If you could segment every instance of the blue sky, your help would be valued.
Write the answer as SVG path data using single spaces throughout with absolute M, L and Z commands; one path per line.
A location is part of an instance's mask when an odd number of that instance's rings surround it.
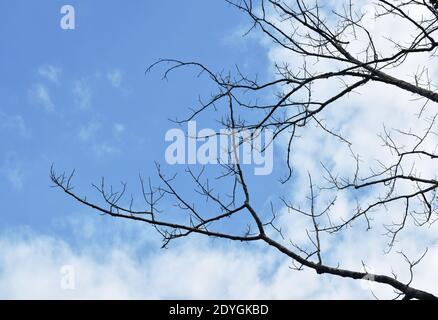
M 163 57 L 199 61 L 218 71 L 230 69 L 236 64 L 245 72 L 267 76 L 267 52 L 254 37 L 240 37 L 247 21 L 242 14 L 221 1 L 70 1 L 76 11 L 76 30 L 62 30 L 59 26 L 61 1 L 0 1 L 0 35 L 3 43 L 0 55 L 0 67 L 3 76 L 0 81 L 0 93 L 2 100 L 0 114 L 4 123 L 0 127 L 0 161 L 1 171 L 0 188 L 5 201 L 2 212 L 1 229 L 25 225 L 42 232 L 63 236 L 63 232 L 52 222 L 78 211 L 84 214 L 94 214 L 77 205 L 58 190 L 50 188 L 49 171 L 52 162 L 60 171 L 76 169 L 75 186 L 82 194 L 91 192 L 90 185 L 104 176 L 111 182 L 128 181 L 135 192 L 138 174 L 154 176 L 154 161 L 164 162 L 164 132 L 175 125 L 167 119 L 188 115 L 187 107 L 196 105 L 198 94 L 206 96 L 214 89 L 205 79 L 197 79 L 195 70 L 185 70 L 172 74 L 169 81 L 161 81 L 162 68 L 145 75 L 145 70 L 148 65 Z

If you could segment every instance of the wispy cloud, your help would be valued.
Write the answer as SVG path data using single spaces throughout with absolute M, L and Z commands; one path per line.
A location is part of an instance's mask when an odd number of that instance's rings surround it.
M 54 111 L 55 108 L 55 104 L 53 102 L 48 89 L 45 85 L 39 83 L 34 85 L 29 89 L 28 94 L 31 101 L 32 102 L 37 104 L 43 107 L 46 111 L 50 112 Z
M 126 130 L 125 125 L 124 125 L 120 123 L 115 123 L 113 126 L 113 134 L 115 138 L 120 138 Z
M 11 184 L 15 189 L 19 190 L 22 188 L 24 180 L 24 176 L 23 172 L 21 168 L 17 166 L 13 166 L 15 167 L 3 168 L 2 167 L 2 171 L 5 176 Z
M 98 144 L 94 145 L 94 149 L 96 153 L 98 156 L 111 155 L 116 155 L 120 153 L 121 152 L 120 149 L 112 145 L 107 142 L 105 142 Z
M 0 174 L 3 175 L 14 189 L 19 190 L 23 187 L 24 181 L 24 173 L 20 164 L 17 160 L 15 153 L 8 152 L 6 155 L 5 159 L 3 163 L 0 167 Z
M 121 70 L 115 69 L 108 72 L 107 72 L 106 76 L 111 85 L 116 88 L 120 88 L 122 83 L 122 72 L 120 71 Z
M 43 77 L 49 80 L 54 83 L 59 84 L 60 80 L 59 77 L 62 71 L 62 69 L 54 66 L 52 65 L 43 65 L 45 66 L 41 66 L 38 70 L 38 74 Z
M 89 143 L 93 151 L 98 157 L 111 155 L 115 155 L 120 153 L 120 149 L 116 146 L 110 141 L 102 141 L 98 135 L 101 130 L 103 126 L 100 122 L 96 121 L 92 121 L 85 125 L 80 128 L 77 135 L 80 140 L 85 143 Z M 125 127 L 121 124 L 115 124 L 112 129 L 114 138 L 120 137 L 125 129 Z
M 29 130 L 26 125 L 22 116 L 18 115 L 8 115 L 4 113 L 0 112 L 0 131 L 12 131 L 24 137 L 28 137 L 30 135 Z
M 97 122 L 91 122 L 86 125 L 80 128 L 78 135 L 79 138 L 83 141 L 87 141 L 94 140 L 96 136 L 96 135 L 101 128 L 101 123 Z
M 85 109 L 89 107 L 90 107 L 92 98 L 92 91 L 88 83 L 84 80 L 79 80 L 74 82 L 73 87 L 73 94 L 75 95 L 75 99 L 76 103 L 80 108 Z

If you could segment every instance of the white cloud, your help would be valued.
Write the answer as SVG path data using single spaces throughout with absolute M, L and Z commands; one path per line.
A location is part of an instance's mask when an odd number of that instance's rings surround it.
M 63 234 L 72 233 L 74 246 L 59 237 L 44 235 L 26 227 L 4 230 L 0 236 L 0 298 L 7 299 L 213 299 L 344 299 L 374 298 L 365 281 L 352 280 L 326 275 L 318 275 L 311 270 L 296 271 L 291 269 L 290 260 L 276 250 L 259 243 L 243 246 L 239 243 L 226 241 L 212 241 L 204 237 L 191 237 L 173 242 L 167 250 L 159 249 L 161 242 L 158 234 L 150 227 L 138 222 L 117 219 L 96 215 L 77 215 L 58 219 L 54 225 L 62 230 Z M 369 243 L 360 250 L 348 244 L 357 241 L 356 232 L 352 229 L 335 249 L 349 259 L 342 264 L 350 267 L 356 265 L 361 253 L 372 254 L 376 247 L 375 243 Z M 438 276 L 431 274 L 428 269 L 433 267 L 438 255 L 438 247 L 434 246 L 419 267 L 415 285 L 433 291 Z M 75 290 L 66 290 L 61 288 L 63 266 L 74 267 Z M 393 297 L 392 290 L 376 284 L 372 289 L 381 298 Z M 372 260 L 368 261 L 377 272 L 390 270 L 390 264 Z
M 109 82 L 114 88 L 119 88 L 121 87 L 123 76 L 122 78 L 122 73 L 120 70 L 116 69 L 110 71 L 108 71 L 106 75 Z
M 22 166 L 17 159 L 16 154 L 12 152 L 8 152 L 5 156 L 4 162 L 0 167 L 0 174 L 2 174 L 12 186 L 14 189 L 19 190 L 23 187 L 24 181 L 25 176 L 23 171 Z
M 101 128 L 101 123 L 97 122 L 91 122 L 86 125 L 80 128 L 78 135 L 79 138 L 83 141 L 87 141 L 94 140 L 96 137 L 96 135 Z
M 41 84 L 35 84 L 29 89 L 28 94 L 31 101 L 32 102 L 42 106 L 47 112 L 51 112 L 55 110 L 55 106 L 53 102 L 48 89 L 45 85 Z
M 103 156 L 116 155 L 121 152 L 119 148 L 115 145 L 114 141 L 109 140 L 107 141 L 100 139 L 99 134 L 103 127 L 101 123 L 97 121 L 90 121 L 89 123 L 79 128 L 77 135 L 80 141 L 84 142 L 89 144 L 96 156 L 100 157 Z M 113 124 L 112 132 L 113 130 L 113 138 L 112 140 L 120 138 L 126 128 L 121 124 Z
M 115 155 L 120 154 L 120 149 L 114 146 L 107 142 L 101 142 L 103 143 L 96 144 L 93 146 L 94 150 L 98 156 Z
M 24 175 L 22 170 L 20 166 L 16 165 L 15 166 L 5 167 L 0 168 L 0 171 L 7 179 L 16 190 L 20 190 L 23 186 L 24 180 Z
M 86 109 L 90 107 L 92 98 L 92 92 L 91 88 L 88 83 L 84 80 L 79 80 L 74 82 L 73 87 L 73 95 L 74 93 L 76 104 L 80 107 L 78 108 Z
M 124 125 L 120 123 L 115 123 L 113 126 L 113 133 L 116 138 L 120 138 L 122 136 L 126 129 L 125 125 Z
M 139 224 L 140 228 L 130 228 L 131 241 L 121 238 L 119 242 L 114 242 L 114 238 L 121 236 L 112 229 L 112 246 L 101 245 L 102 241 L 83 241 L 80 248 L 74 248 L 59 238 L 38 234 L 27 228 L 2 233 L 0 237 L 0 298 L 7 299 L 121 299 L 138 298 L 161 299 L 221 299 L 304 298 L 351 298 L 365 297 L 369 295 L 366 290 L 354 290 L 355 282 L 344 281 L 336 284 L 336 291 L 332 278 L 318 276 L 313 272 L 307 271 L 297 272 L 290 270 L 288 260 L 272 251 L 266 251 L 264 247 L 256 245 L 246 248 L 229 242 L 211 247 L 212 243 L 204 240 L 194 239 L 176 242 L 167 250 L 156 249 L 159 244 L 150 235 L 154 230 Z M 74 270 L 75 290 L 66 290 L 61 288 L 62 275 L 60 271 L 64 265 L 72 266 Z M 144 251 L 137 249 L 139 240 L 153 242 L 154 247 Z M 148 234 L 149 240 L 144 238 Z
M 45 66 L 41 66 L 38 70 L 38 74 L 43 77 L 49 80 L 54 83 L 59 84 L 60 79 L 59 78 L 60 74 L 62 73 L 62 69 L 54 66 L 52 65 L 43 65 Z
M 8 115 L 2 112 L 0 112 L 0 131 L 13 131 L 24 137 L 28 137 L 30 133 L 28 129 L 22 116 L 18 115 Z

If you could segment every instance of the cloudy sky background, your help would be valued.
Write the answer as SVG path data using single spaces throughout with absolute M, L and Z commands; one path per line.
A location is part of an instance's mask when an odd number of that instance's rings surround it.
M 301 63 L 256 34 L 241 38 L 248 22 L 243 15 L 221 1 L 70 1 L 76 10 L 76 31 L 66 31 L 59 28 L 61 1 L 31 1 L 0 2 L 0 33 L 5 49 L 0 52 L 0 69 L 3 75 L 0 81 L 0 189 L 3 201 L 0 228 L 0 298 L 347 298 L 373 298 L 370 289 L 379 297 L 392 298 L 391 289 L 358 281 L 316 275 L 312 270 L 292 271 L 290 260 L 262 244 L 243 244 L 195 237 L 174 242 L 168 249 L 160 249 L 161 240 L 151 227 L 134 222 L 115 220 L 87 209 L 70 200 L 58 190 L 50 188 L 49 171 L 52 163 L 60 170 L 76 169 L 75 188 L 82 194 L 92 194 L 91 184 L 104 176 L 112 183 L 126 181 L 137 191 L 139 172 L 144 176 L 154 175 L 154 161 L 164 162 L 165 132 L 175 126 L 167 119 L 187 115 L 187 108 L 196 103 L 198 94 L 207 96 L 213 88 L 190 70 L 174 73 L 169 81 L 161 81 L 161 72 L 144 75 L 147 65 L 163 57 L 201 61 L 214 70 L 229 70 L 237 64 L 244 73 L 273 79 L 273 61 L 285 61 L 298 67 Z M 429 252 L 417 269 L 413 285 L 436 293 L 438 256 L 435 225 L 418 228 L 409 224 L 392 253 L 385 254 L 387 239 L 382 234 L 381 224 L 400 220 L 404 203 L 396 203 L 385 211 L 374 212 L 376 227 L 366 233 L 364 223 L 359 223 L 339 237 L 324 237 L 324 257 L 331 264 L 362 271 L 362 260 L 374 272 L 388 274 L 395 270 L 401 279 L 408 279 L 408 267 L 396 250 L 402 248 L 411 258 L 418 258 L 427 246 Z M 372 166 L 375 158 L 389 162 L 391 158 L 376 136 L 383 131 L 383 122 L 389 128 L 412 128 L 420 132 L 426 127 L 425 121 L 414 117 L 421 103 L 413 100 L 413 96 L 388 86 L 367 85 L 327 110 L 323 115 L 329 125 L 349 138 L 368 166 Z M 294 144 L 293 163 L 296 169 L 292 184 L 281 186 L 276 182 L 282 176 L 281 163 L 276 160 L 274 173 L 269 177 L 251 178 L 251 191 L 257 195 L 256 204 L 260 210 L 268 209 L 270 200 L 281 194 L 304 206 L 308 190 L 307 171 L 311 172 L 315 183 L 322 182 L 321 161 L 329 161 L 334 171 L 348 173 L 355 168 L 348 149 L 332 137 L 324 135 L 320 128 L 309 127 Z M 279 206 L 284 233 L 297 243 L 308 243 L 305 232 L 309 222 Z M 388 29 L 393 36 L 403 38 L 410 32 L 396 21 L 386 20 L 377 26 L 370 20 L 368 26 L 379 35 L 382 49 L 392 50 L 383 37 Z M 397 74 L 409 80 L 419 64 L 427 64 L 432 78 L 437 78 L 438 65 L 426 57 L 417 57 L 407 61 Z M 356 202 L 347 194 L 340 194 L 334 210 L 336 217 L 347 217 L 353 210 Z M 67 264 L 75 269 L 75 290 L 61 289 L 62 269 Z M 323 97 L 339 87 L 339 83 L 323 83 L 315 88 Z M 417 162 L 419 169 L 430 176 L 437 170 L 430 163 Z M 283 155 L 285 143 L 276 144 L 276 159 Z M 365 203 L 382 190 L 374 190 L 360 199 Z M 329 199 L 320 195 L 321 206 Z M 424 115 L 433 114 L 433 104 Z M 427 142 L 433 150 L 436 143 L 432 140 Z M 333 67 L 318 65 L 319 70 Z M 365 7 L 366 0 L 357 4 Z

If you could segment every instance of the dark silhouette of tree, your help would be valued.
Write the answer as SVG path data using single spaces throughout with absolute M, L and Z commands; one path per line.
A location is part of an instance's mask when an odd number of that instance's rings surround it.
M 410 93 L 423 103 L 417 117 L 422 117 L 425 108 L 438 102 L 438 93 L 424 70 L 418 72 L 413 81 L 395 76 L 408 57 L 424 54 L 436 59 L 438 14 L 436 1 L 403 0 L 393 1 L 378 0 L 374 3 L 375 19 L 391 16 L 414 30 L 409 43 L 393 42 L 395 51 L 388 55 L 377 46 L 372 33 L 363 22 L 365 14 L 354 6 L 354 1 L 344 1 L 340 11 L 324 7 L 317 2 L 301 0 L 288 1 L 276 0 L 228 0 L 229 5 L 242 11 L 252 22 L 252 29 L 258 29 L 278 47 L 286 51 L 290 56 L 303 62 L 302 67 L 297 70 L 286 64 L 276 64 L 276 78 L 269 82 L 261 82 L 240 72 L 217 73 L 200 63 L 166 59 L 160 60 L 151 66 L 148 71 L 160 65 L 166 65 L 165 79 L 171 71 L 184 67 L 196 68 L 217 86 L 217 90 L 208 101 L 204 101 L 186 118 L 176 122 L 185 123 L 212 109 L 217 110 L 222 127 L 236 133 L 246 130 L 253 133 L 249 140 L 268 129 L 274 131 L 274 140 L 281 136 L 288 139 L 288 153 L 283 163 L 287 173 L 281 183 L 287 183 L 292 179 L 293 165 L 291 157 L 294 138 L 311 124 L 317 124 L 325 134 L 333 136 L 353 149 L 348 139 L 326 126 L 320 116 L 324 110 L 336 107 L 338 102 L 347 99 L 350 93 L 371 83 L 394 87 Z M 152 225 L 163 237 L 165 247 L 173 240 L 194 234 L 245 242 L 263 242 L 292 259 L 297 269 L 310 268 L 318 273 L 354 279 L 365 279 L 390 286 L 396 291 L 396 298 L 411 299 L 437 299 L 435 295 L 410 286 L 414 275 L 413 268 L 423 259 L 412 260 L 402 253 L 408 264 L 411 278 L 403 282 L 396 275 L 372 274 L 365 271 L 356 271 L 326 264 L 320 235 L 324 233 L 337 234 L 354 225 L 357 220 L 365 221 L 369 228 L 374 222 L 368 217 L 371 212 L 393 203 L 402 203 L 405 209 L 402 221 L 385 227 L 390 240 L 388 250 L 392 248 L 399 235 L 409 222 L 419 227 L 430 225 L 437 217 L 437 179 L 423 175 L 412 160 L 427 158 L 433 160 L 438 158 L 436 151 L 424 145 L 424 141 L 434 135 L 435 117 L 427 119 L 427 131 L 419 133 L 398 129 L 399 135 L 415 139 L 414 147 L 401 146 L 388 130 L 381 137 L 383 144 L 396 156 L 393 164 L 381 164 L 381 170 L 364 177 L 359 174 L 362 164 L 359 157 L 352 150 L 352 158 L 357 168 L 353 176 L 344 176 L 334 173 L 325 163 L 327 185 L 315 186 L 309 173 L 309 209 L 304 209 L 284 198 L 278 200 L 291 211 L 305 216 L 311 221 L 312 229 L 308 230 L 309 246 L 304 248 L 293 243 L 283 244 L 281 228 L 277 223 L 278 212 L 274 206 L 268 214 L 253 206 L 253 198 L 265 196 L 252 193 L 247 181 L 247 174 L 238 162 L 234 164 L 221 163 L 221 173 L 213 178 L 205 167 L 198 171 L 188 166 L 185 172 L 192 183 L 195 195 L 188 197 L 176 187 L 176 176 L 167 177 L 157 163 L 158 176 L 161 182 L 158 186 L 140 179 L 142 193 L 147 208 L 138 210 L 132 200 L 129 206 L 122 205 L 127 185 L 119 191 L 106 187 L 104 181 L 95 187 L 105 203 L 100 204 L 78 195 L 72 188 L 73 175 L 57 174 L 52 167 L 51 178 L 54 184 L 80 203 L 112 217 L 134 220 Z M 366 191 L 376 187 L 385 189 L 385 193 L 370 203 L 357 205 L 357 209 L 346 219 L 337 222 L 330 219 L 336 196 L 320 211 L 315 205 L 316 192 Z M 322 100 L 312 92 L 315 84 L 331 80 L 342 81 L 343 87 Z M 160 203 L 169 197 L 177 202 L 178 217 L 166 215 L 160 210 Z M 225 225 L 236 221 L 230 218 L 240 216 L 241 232 L 229 232 Z M 329 62 L 333 69 L 319 72 L 308 66 L 321 62 Z M 208 209 L 199 210 L 196 204 L 199 196 L 208 199 Z M 217 194 L 214 183 L 230 187 L 227 194 Z M 229 157 L 236 157 L 237 147 L 243 142 L 235 139 Z M 413 8 L 423 11 L 419 18 L 410 14 Z M 363 50 L 358 51 L 351 48 L 359 40 Z M 411 191 L 398 187 L 407 182 Z

